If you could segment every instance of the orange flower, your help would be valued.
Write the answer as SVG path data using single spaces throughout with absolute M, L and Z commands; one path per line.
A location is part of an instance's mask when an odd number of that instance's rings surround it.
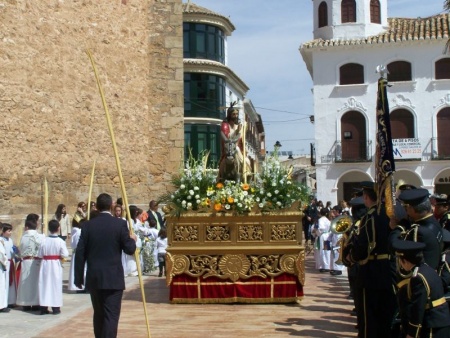
M 222 205 L 220 203 L 216 203 L 215 205 L 214 203 L 214 210 L 216 211 L 220 211 L 222 209 Z
M 231 204 L 232 203 L 234 202 L 234 198 L 232 196 L 228 196 L 227 198 L 227 202 Z
M 219 183 L 216 184 L 216 188 L 219 189 L 223 189 L 224 187 L 224 185 L 223 184 L 219 182 Z
M 244 184 L 243 183 L 242 188 L 244 191 L 248 191 L 250 189 L 250 185 L 248 184 Z

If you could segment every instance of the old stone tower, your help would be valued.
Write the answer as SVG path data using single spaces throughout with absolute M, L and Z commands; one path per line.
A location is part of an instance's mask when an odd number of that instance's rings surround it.
M 22 226 L 26 213 L 41 213 L 41 185 L 45 176 L 49 183 L 49 218 L 53 215 L 59 202 L 66 204 L 69 213 L 74 214 L 78 201 L 87 201 L 92 164 L 96 159 L 96 174 L 92 197 L 102 192 L 110 193 L 114 199 L 121 196 L 119 180 L 105 115 L 92 68 L 85 49 L 91 50 L 95 60 L 111 116 L 127 190 L 129 203 L 148 205 L 149 199 L 155 199 L 169 189 L 171 175 L 178 170 L 183 159 L 183 70 L 182 47 L 182 0 L 53 0 L 1 0 L 0 8 L 0 221 Z

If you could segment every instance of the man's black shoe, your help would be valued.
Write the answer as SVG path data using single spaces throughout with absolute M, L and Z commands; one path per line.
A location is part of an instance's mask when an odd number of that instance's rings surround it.
M 8 307 L 0 309 L 0 313 L 6 313 L 10 312 L 10 308 L 6 308 Z
M 320 274 L 321 273 L 328 272 L 331 270 L 327 269 L 319 269 Z

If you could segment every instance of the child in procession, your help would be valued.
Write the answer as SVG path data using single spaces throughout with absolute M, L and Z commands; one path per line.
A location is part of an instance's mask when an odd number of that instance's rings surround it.
M 42 260 L 39 275 L 39 292 L 40 314 L 44 315 L 49 313 L 48 307 L 52 307 L 53 314 L 56 315 L 61 313 L 60 309 L 63 304 L 62 293 L 63 273 L 61 259 L 65 259 L 69 256 L 65 241 L 58 237 L 60 226 L 58 220 L 51 220 L 48 225 L 48 227 L 50 234 L 44 241 L 40 247 L 38 255 Z

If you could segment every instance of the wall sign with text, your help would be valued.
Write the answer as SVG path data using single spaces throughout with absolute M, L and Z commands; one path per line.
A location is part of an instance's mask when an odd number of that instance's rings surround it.
M 394 156 L 394 159 L 420 159 L 422 156 L 422 152 L 423 152 L 421 143 L 418 138 L 409 138 L 407 139 L 394 139 L 392 140 Z

